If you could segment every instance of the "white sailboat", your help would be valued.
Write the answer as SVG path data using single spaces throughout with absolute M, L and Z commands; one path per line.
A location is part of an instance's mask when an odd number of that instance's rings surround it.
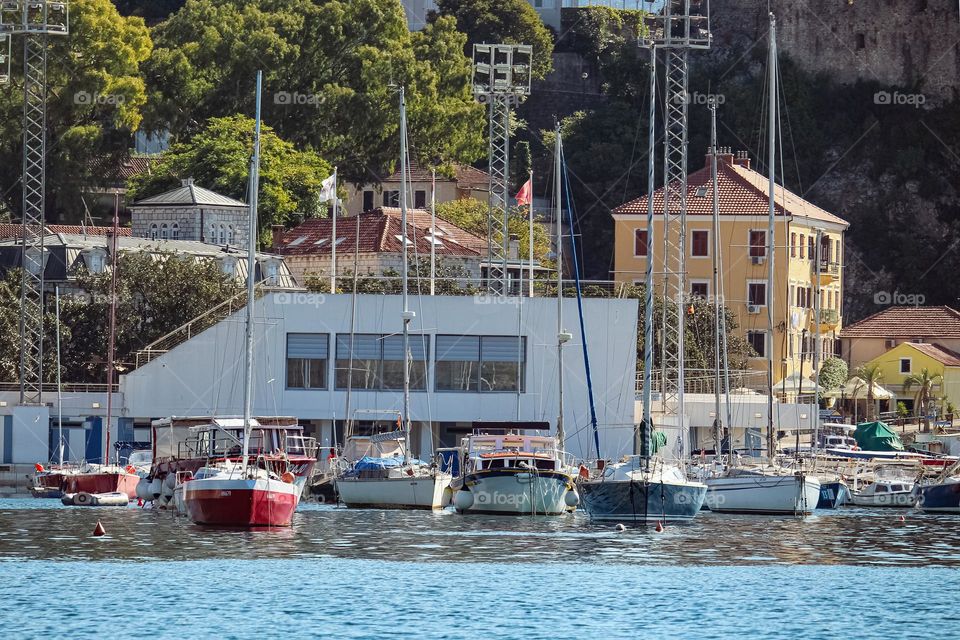
M 354 458 L 350 468 L 336 479 L 336 489 L 342 503 L 349 507 L 363 508 L 418 509 L 441 509 L 449 504 L 451 475 L 439 469 L 437 465 L 418 460 L 411 456 L 410 369 L 409 325 L 416 315 L 408 306 L 407 214 L 408 174 L 405 91 L 401 87 L 400 94 L 401 233 L 402 257 L 402 328 L 404 361 L 403 372 L 403 409 L 398 418 L 397 432 L 374 435 L 366 439 L 366 445 L 377 445 L 380 451 Z M 350 450 L 363 451 L 359 436 L 350 436 L 345 443 L 345 458 L 350 455 Z M 392 451 L 384 451 L 384 445 L 392 445 Z
M 802 469 L 795 471 L 782 469 L 774 465 L 776 446 L 773 418 L 772 338 L 766 351 L 768 369 L 767 464 L 748 467 L 734 465 L 732 453 L 727 469 L 721 469 L 716 476 L 705 479 L 708 487 L 705 503 L 713 512 L 742 513 L 775 515 L 782 514 L 811 514 L 819 501 L 820 483 L 816 476 Z M 771 13 L 769 62 L 770 106 L 768 127 L 769 175 L 769 206 L 767 240 L 768 265 L 767 314 L 769 336 L 773 336 L 773 293 L 775 253 L 775 181 L 777 102 L 775 18 Z M 715 169 L 713 187 L 715 211 L 718 195 Z M 716 137 L 714 124 L 713 144 L 714 166 L 716 162 Z

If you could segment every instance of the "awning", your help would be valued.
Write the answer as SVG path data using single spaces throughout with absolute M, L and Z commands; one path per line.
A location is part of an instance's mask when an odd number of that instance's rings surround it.
M 856 399 L 867 399 L 868 395 L 868 386 L 866 382 L 855 375 L 845 383 L 840 389 L 828 391 L 824 393 L 824 397 L 833 398 Z M 878 384 L 874 384 L 873 389 L 873 398 L 876 400 L 888 400 L 894 398 L 894 394 Z

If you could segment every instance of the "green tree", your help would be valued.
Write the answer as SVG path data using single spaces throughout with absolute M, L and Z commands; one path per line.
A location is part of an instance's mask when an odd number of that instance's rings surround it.
M 70 3 L 69 37 L 49 37 L 47 123 L 48 127 L 47 182 L 51 219 L 77 216 L 82 210 L 80 189 L 109 172 L 110 162 L 93 162 L 99 158 L 115 159 L 127 154 L 131 133 L 140 126 L 146 93 L 139 66 L 149 57 L 152 47 L 149 32 L 141 18 L 121 16 L 109 0 L 75 0 Z M 0 92 L 0 192 L 11 209 L 19 212 L 21 204 L 19 185 L 22 163 L 22 74 L 14 72 L 11 87 Z M 13 69 L 22 69 L 22 47 L 14 47 Z
M 174 145 L 150 172 L 137 175 L 130 180 L 130 198 L 141 199 L 178 186 L 183 178 L 194 178 L 199 185 L 240 200 L 247 200 L 249 163 L 253 147 L 254 120 L 245 116 L 236 116 L 211 119 L 201 131 L 188 141 Z M 320 211 L 319 192 L 322 181 L 332 173 L 332 167 L 312 151 L 297 151 L 292 144 L 278 137 L 270 127 L 263 127 L 261 138 L 261 158 L 259 223 L 261 231 L 269 229 L 272 224 L 294 224 L 306 217 L 316 217 Z
M 464 51 L 467 56 L 472 56 L 472 45 L 482 43 L 528 44 L 533 47 L 532 76 L 537 79 L 544 79 L 552 71 L 553 37 L 530 3 L 523 0 L 437 0 L 438 15 L 455 17 L 458 30 L 467 34 L 467 46 Z
M 225 274 L 214 260 L 197 261 L 170 254 L 158 260 L 146 253 L 124 253 L 119 256 L 117 291 L 116 363 L 118 368 L 129 369 L 134 362 L 136 351 L 242 291 L 242 286 Z M 77 276 L 77 284 L 84 293 L 63 301 L 61 307 L 62 324 L 69 329 L 71 338 L 63 344 L 62 359 L 65 379 L 74 382 L 105 382 L 111 282 L 110 272 L 92 274 L 83 270 Z
M 823 391 L 830 391 L 838 389 L 846 382 L 849 377 L 847 364 L 842 358 L 832 357 L 825 360 L 821 366 L 819 374 L 819 384 Z
M 923 416 L 924 431 L 928 432 L 931 430 L 930 417 L 934 409 L 933 403 L 935 398 L 934 388 L 942 384 L 943 378 L 941 374 L 932 372 L 927 368 L 923 368 L 920 372 L 906 376 L 903 381 L 903 390 L 906 394 L 914 390 L 914 397 L 916 405 Z
M 489 208 L 487 204 L 474 198 L 465 198 L 437 204 L 437 216 L 468 231 L 481 238 L 487 239 Z M 529 215 L 527 207 L 509 209 L 508 230 L 511 236 L 516 236 L 522 257 L 529 254 Z M 534 257 L 542 263 L 549 266 L 553 262 L 547 257 L 550 252 L 551 242 L 547 228 L 541 224 L 534 224 Z
M 866 420 L 871 421 L 875 419 L 876 411 L 876 387 L 879 386 L 883 378 L 883 372 L 878 364 L 866 364 L 859 366 L 855 373 L 855 377 L 858 377 L 866 387 L 867 392 L 866 401 L 867 406 L 866 413 Z M 859 390 L 855 390 L 855 395 Z
M 464 36 L 455 30 L 452 20 L 440 21 L 422 33 L 409 34 L 401 5 L 395 0 L 266 0 L 254 4 L 240 0 L 192 0 L 155 30 L 156 51 L 144 67 L 149 89 L 148 129 L 169 131 L 178 139 L 197 131 L 206 119 L 239 113 L 252 114 L 256 69 L 265 71 L 264 119 L 278 134 L 301 147 L 310 147 L 337 164 L 343 177 L 361 183 L 391 171 L 399 154 L 397 86 L 407 87 L 411 147 L 420 160 L 471 162 L 483 153 L 483 110 L 470 95 L 470 61 L 462 53 Z

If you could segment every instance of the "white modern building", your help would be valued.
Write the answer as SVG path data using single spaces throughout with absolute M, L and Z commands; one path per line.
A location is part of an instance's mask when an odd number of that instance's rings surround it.
M 412 448 L 427 457 L 439 446 L 453 446 L 478 423 L 528 422 L 547 423 L 554 431 L 558 412 L 557 301 L 545 298 L 503 298 L 439 296 L 410 297 L 410 308 L 416 313 L 410 342 L 413 376 L 411 395 Z M 362 430 L 375 420 L 392 422 L 402 406 L 401 296 L 359 295 L 354 313 L 351 296 L 273 292 L 256 305 L 254 414 L 296 416 L 325 448 L 340 443 L 344 418 L 350 414 Z M 144 419 L 175 416 L 241 413 L 244 322 L 241 311 L 121 378 L 125 415 Z M 634 419 L 638 304 L 636 300 L 584 299 L 583 307 L 603 456 L 618 456 L 631 450 Z M 564 347 L 566 449 L 579 457 L 595 457 L 576 300 L 564 302 L 565 329 L 574 336 Z

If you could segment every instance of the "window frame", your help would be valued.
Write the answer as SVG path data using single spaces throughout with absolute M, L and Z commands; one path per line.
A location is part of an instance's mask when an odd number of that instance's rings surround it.
M 746 294 L 746 304 L 749 306 L 756 306 L 766 308 L 768 300 L 768 291 L 767 289 L 768 283 L 766 279 L 747 280 L 746 287 L 747 285 Z M 751 288 L 755 285 L 763 285 L 764 288 L 763 293 L 763 302 L 758 304 L 753 302 L 751 296 Z
M 748 240 L 747 244 L 748 250 L 748 256 L 751 258 L 759 257 L 763 258 L 767 258 L 768 241 L 766 229 L 754 229 L 752 228 L 748 230 Z M 763 239 L 762 244 L 758 245 L 754 244 L 754 234 L 762 234 Z
M 647 229 L 636 228 L 638 229 L 634 229 L 634 257 L 641 257 L 645 258 L 648 257 L 648 242 Z M 638 244 L 641 234 L 643 235 L 644 239 L 643 244 Z M 639 247 L 642 247 L 642 252 L 638 252 Z
M 767 331 L 753 330 L 748 330 L 745 334 L 746 341 L 756 352 L 757 350 L 751 340 L 751 336 L 755 336 L 757 335 L 761 336 L 763 344 L 763 352 L 756 355 L 747 356 L 751 359 L 764 359 L 767 357 L 768 341 L 767 337 L 768 335 Z
M 711 258 L 711 233 L 709 229 L 692 229 L 690 233 L 690 257 L 702 259 L 703 258 Z M 696 243 L 693 238 L 698 234 L 701 234 L 705 236 L 704 246 L 705 252 L 701 254 L 695 253 L 695 249 Z
M 900 357 L 898 364 L 898 370 L 900 374 L 912 374 L 912 358 L 908 357 Z M 904 370 L 904 363 L 907 363 L 907 368 L 908 369 Z
M 291 391 L 328 391 L 330 383 L 330 333 L 288 332 L 286 336 L 285 355 L 285 372 L 284 389 Z M 325 342 L 326 358 L 320 358 L 290 357 L 290 340 L 291 336 L 321 336 Z M 291 360 L 298 360 L 305 386 L 291 386 Z M 312 377 L 314 370 L 312 362 L 323 362 L 318 367 L 322 374 L 322 385 L 312 385 Z

